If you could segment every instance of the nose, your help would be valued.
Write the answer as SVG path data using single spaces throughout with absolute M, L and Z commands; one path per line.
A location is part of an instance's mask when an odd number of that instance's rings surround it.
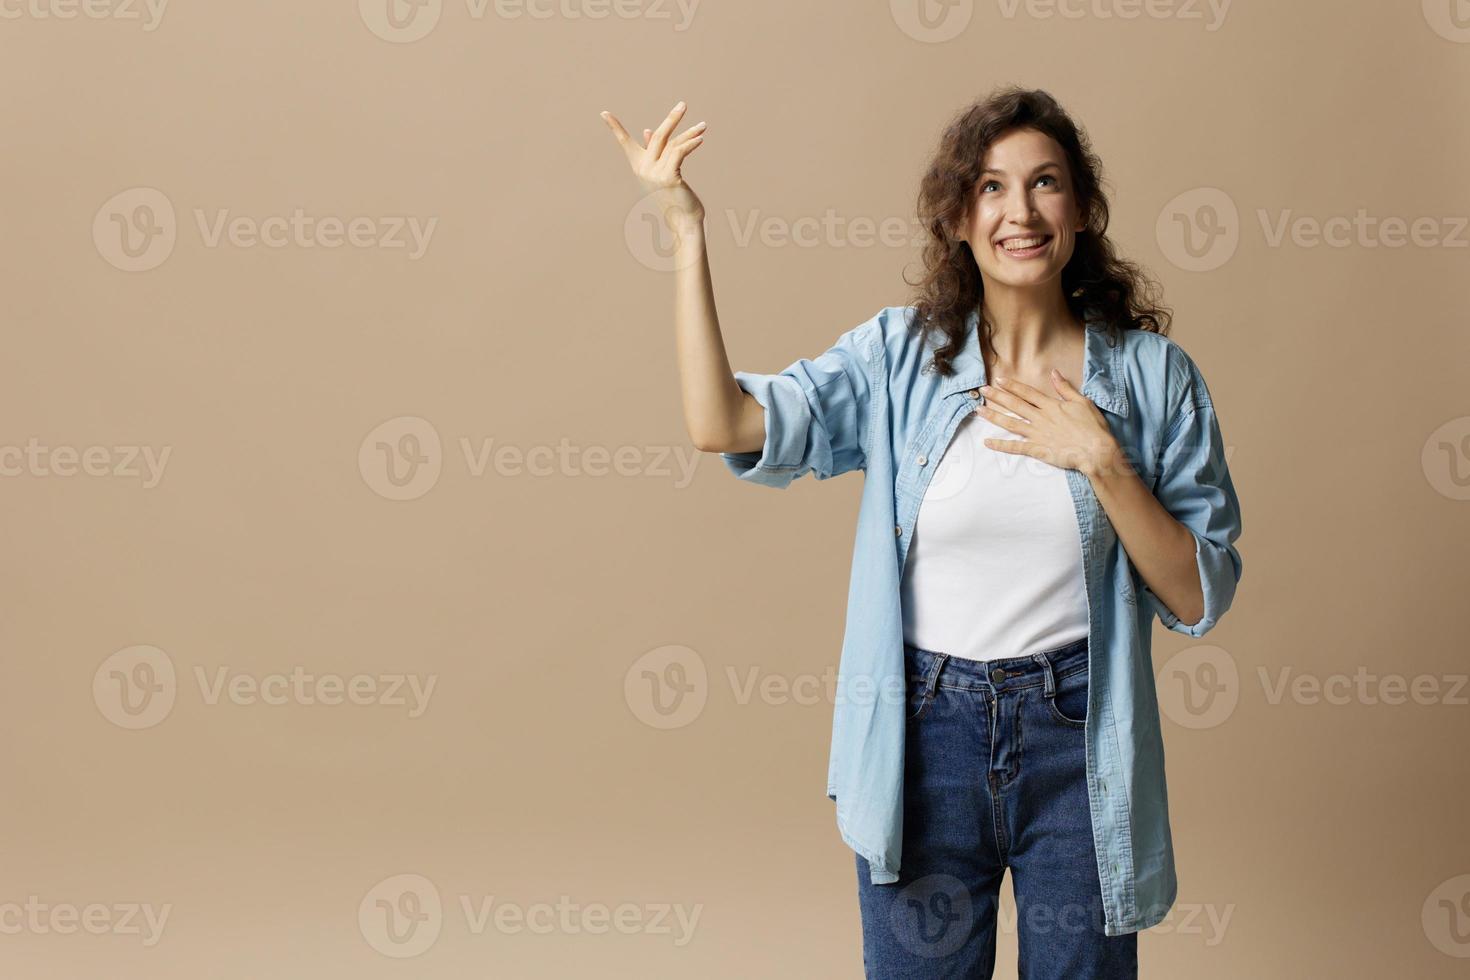
M 1017 187 L 1008 192 L 1006 204 L 1006 212 L 1008 220 L 1015 224 L 1026 226 L 1031 224 L 1037 214 L 1032 197 L 1028 188 L 1022 187 Z

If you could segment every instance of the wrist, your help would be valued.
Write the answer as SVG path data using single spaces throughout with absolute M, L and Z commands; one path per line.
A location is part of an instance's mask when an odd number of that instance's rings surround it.
M 1121 479 L 1136 478 L 1137 474 L 1116 439 L 1110 437 L 1097 445 L 1087 458 L 1082 472 L 1093 484 L 1112 482 Z

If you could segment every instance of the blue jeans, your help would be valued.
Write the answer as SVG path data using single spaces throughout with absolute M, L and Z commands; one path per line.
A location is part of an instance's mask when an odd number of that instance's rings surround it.
M 1137 978 L 1137 933 L 1106 937 L 1085 773 L 1085 729 L 1088 686 L 1088 641 L 1084 638 L 1052 651 L 982 663 L 906 646 L 908 713 L 905 759 L 903 847 L 899 882 L 871 885 L 867 859 L 857 856 L 865 971 L 868 978 L 991 978 L 994 969 L 1000 884 L 1009 867 L 1017 909 L 1016 927 L 1021 980 Z

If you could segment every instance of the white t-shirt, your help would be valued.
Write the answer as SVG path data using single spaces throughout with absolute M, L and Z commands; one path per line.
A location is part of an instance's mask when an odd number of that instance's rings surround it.
M 1060 647 L 1088 635 L 1088 614 L 1080 533 L 1064 470 L 1029 456 L 988 448 L 983 439 L 1023 439 L 972 411 L 960 422 L 934 473 L 922 501 L 904 571 L 902 593 L 905 641 L 918 647 L 969 659 L 992 660 L 1023 656 Z

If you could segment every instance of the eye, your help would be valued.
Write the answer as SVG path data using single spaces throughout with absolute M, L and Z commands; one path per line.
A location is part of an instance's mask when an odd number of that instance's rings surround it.
M 981 187 L 982 192 L 989 188 L 989 187 L 993 185 L 998 186 L 998 181 L 990 180 L 983 183 Z
M 1048 174 L 1049 175 L 1044 175 L 1038 178 L 1038 181 L 1049 180 L 1055 185 L 1058 182 L 1055 176 Z

